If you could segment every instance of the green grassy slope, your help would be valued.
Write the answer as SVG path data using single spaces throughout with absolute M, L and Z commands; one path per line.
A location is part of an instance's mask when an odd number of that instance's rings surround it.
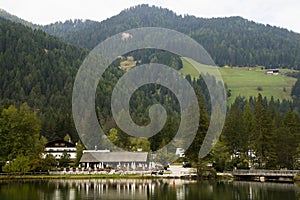
M 295 78 L 292 78 L 285 75 L 286 72 L 291 71 L 286 69 L 280 69 L 280 75 L 267 75 L 264 70 L 257 68 L 250 69 L 246 68 L 230 67 L 218 67 L 224 81 L 226 83 L 232 94 L 228 101 L 230 103 L 234 102 L 235 97 L 239 95 L 247 97 L 251 96 L 255 96 L 259 93 L 269 98 L 272 96 L 276 99 L 291 99 L 290 92 L 291 94 L 291 89 L 296 80 Z M 194 78 L 198 77 L 199 73 L 189 62 L 192 62 L 186 58 L 182 58 L 183 64 L 183 68 L 179 71 L 185 75 L 190 74 Z M 205 71 L 210 67 L 199 64 L 196 64 L 195 67 L 200 68 L 201 66 L 201 71 Z M 258 89 L 259 86 L 262 90 L 260 92 Z

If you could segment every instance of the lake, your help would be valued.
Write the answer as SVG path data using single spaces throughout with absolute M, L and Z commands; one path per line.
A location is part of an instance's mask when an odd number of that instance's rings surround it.
M 60 199 L 66 200 L 97 199 L 183 199 L 228 200 L 248 200 L 287 200 L 300 199 L 300 188 L 292 184 L 275 183 L 243 182 L 238 181 L 230 182 L 210 182 L 206 181 L 200 182 L 175 179 L 160 179 L 156 180 L 130 179 L 85 179 L 81 180 L 44 180 L 0 181 L 0 200 L 8 200 L 38 200 L 45 199 L 45 200 Z

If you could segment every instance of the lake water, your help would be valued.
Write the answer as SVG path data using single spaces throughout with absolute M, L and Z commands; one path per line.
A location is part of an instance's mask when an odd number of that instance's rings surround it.
M 56 180 L 4 181 L 0 182 L 0 200 L 27 200 L 39 200 L 43 199 L 47 200 L 58 199 L 70 200 L 93 199 L 165 199 L 186 199 L 225 200 L 269 200 L 287 200 L 300 199 L 300 188 L 292 184 L 267 183 L 251 182 L 202 182 L 178 180 L 154 180 L 128 179 L 124 180 L 116 179 L 91 179 L 87 180 Z

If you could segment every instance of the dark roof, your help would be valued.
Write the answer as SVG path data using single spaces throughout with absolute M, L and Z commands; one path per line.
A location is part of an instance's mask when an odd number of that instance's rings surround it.
M 99 152 L 93 151 L 95 152 L 84 152 L 82 156 L 80 161 L 81 163 L 86 162 L 147 162 L 148 152 Z
M 266 69 L 266 71 L 274 71 L 272 72 L 276 71 L 274 72 L 279 72 L 279 69 Z
M 57 147 L 55 148 L 60 147 L 76 147 L 76 145 L 66 141 L 62 140 L 54 140 L 56 141 L 52 141 L 46 144 L 45 146 L 48 147 Z

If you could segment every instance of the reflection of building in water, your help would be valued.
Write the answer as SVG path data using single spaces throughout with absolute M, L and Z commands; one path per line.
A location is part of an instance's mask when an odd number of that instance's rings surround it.
M 92 167 L 90 168 L 105 168 L 109 167 L 114 168 L 121 168 L 138 170 L 139 168 L 143 170 L 149 166 L 147 165 L 148 159 L 148 152 L 113 152 L 98 150 L 86 150 L 88 151 L 83 151 L 83 155 L 80 161 L 86 168 Z
M 165 199 L 166 195 L 173 191 L 175 196 L 179 199 L 184 199 L 188 191 L 187 183 L 190 183 L 194 181 L 182 180 L 177 179 L 175 180 L 170 179 L 168 180 L 153 180 L 131 179 L 124 179 L 119 180 L 115 179 L 97 179 L 93 180 L 52 180 L 48 182 L 55 185 L 55 190 L 52 194 L 53 196 L 51 198 L 57 199 L 63 195 L 67 199 L 75 199 L 79 197 L 86 199 L 92 198 L 111 199 L 155 199 L 159 198 Z M 162 189 L 170 190 L 165 193 L 161 193 Z M 66 188 L 68 188 L 68 193 L 66 193 Z

